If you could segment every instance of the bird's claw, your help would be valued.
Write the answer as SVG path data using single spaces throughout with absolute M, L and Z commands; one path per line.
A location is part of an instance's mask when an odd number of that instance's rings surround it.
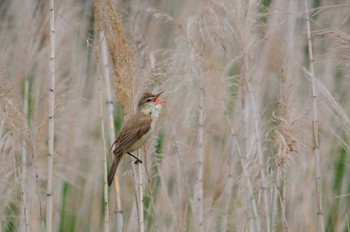
M 134 163 L 135 164 L 140 164 L 138 163 L 142 164 L 142 160 L 132 154 L 128 152 L 127 153 L 127 154 L 136 159 Z

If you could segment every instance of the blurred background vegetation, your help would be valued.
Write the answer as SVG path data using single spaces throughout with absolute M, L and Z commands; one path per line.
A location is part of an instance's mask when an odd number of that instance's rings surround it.
M 310 0 L 306 11 L 304 0 L 261 0 L 242 1 L 236 0 L 178 1 L 136 0 L 132 1 L 114 0 L 113 4 L 127 38 L 129 52 L 133 58 L 128 69 L 132 76 L 132 102 L 146 89 L 152 91 L 164 90 L 163 98 L 168 102 L 162 111 L 155 136 L 140 150 L 143 157 L 145 231 L 198 231 L 198 218 L 203 214 L 203 231 L 318 231 L 318 209 L 315 185 L 316 169 L 320 169 L 322 213 L 326 231 L 350 231 L 349 210 L 350 174 L 348 157 L 350 149 L 350 100 L 350 4 L 348 0 Z M 0 232 L 26 231 L 23 207 L 25 198 L 30 231 L 40 231 L 46 208 L 48 96 L 49 76 L 49 8 L 47 0 L 1 0 L 0 8 Z M 56 91 L 53 217 L 54 231 L 102 231 L 104 218 L 103 189 L 103 147 L 100 124 L 97 76 L 100 75 L 93 46 L 98 34 L 94 29 L 93 0 L 78 0 L 74 1 L 55 1 L 56 51 Z M 119 169 L 124 231 L 137 231 L 138 225 L 131 157 L 125 157 Z M 320 166 L 315 162 L 313 136 L 313 109 L 309 68 L 306 21 L 308 14 L 310 19 L 314 58 L 319 142 Z M 122 127 L 123 119 L 122 96 L 118 96 L 118 86 L 114 85 L 114 119 L 116 133 Z M 203 167 L 202 209 L 197 208 L 196 197 L 199 167 Z M 114 200 L 109 201 L 111 231 L 115 231 L 116 225 Z M 115 198 L 114 188 L 109 188 L 110 200 Z

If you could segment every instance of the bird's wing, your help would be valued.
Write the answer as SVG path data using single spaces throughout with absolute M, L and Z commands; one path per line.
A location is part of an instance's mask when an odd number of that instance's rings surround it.
M 119 133 L 116 140 L 115 144 L 115 148 L 113 152 L 114 155 L 118 155 L 124 153 L 133 143 L 139 139 L 145 134 L 148 132 L 151 126 L 152 118 L 148 115 L 145 114 L 141 112 L 139 112 L 127 121 L 126 123 Z

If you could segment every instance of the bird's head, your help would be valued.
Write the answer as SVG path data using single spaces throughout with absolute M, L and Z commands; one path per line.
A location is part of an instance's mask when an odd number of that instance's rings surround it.
M 149 92 L 145 92 L 140 99 L 138 103 L 138 111 L 141 111 L 147 114 L 151 114 L 155 111 L 159 112 L 161 108 L 161 104 L 163 104 L 166 102 L 158 100 L 159 96 L 164 92 L 162 91 L 157 94 L 153 94 Z

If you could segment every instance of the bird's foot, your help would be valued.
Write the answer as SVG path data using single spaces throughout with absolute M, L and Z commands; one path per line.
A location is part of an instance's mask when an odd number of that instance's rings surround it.
M 138 163 L 142 164 L 142 160 L 128 152 L 127 154 L 131 156 L 137 160 L 133 163 L 136 164 L 140 164 Z

